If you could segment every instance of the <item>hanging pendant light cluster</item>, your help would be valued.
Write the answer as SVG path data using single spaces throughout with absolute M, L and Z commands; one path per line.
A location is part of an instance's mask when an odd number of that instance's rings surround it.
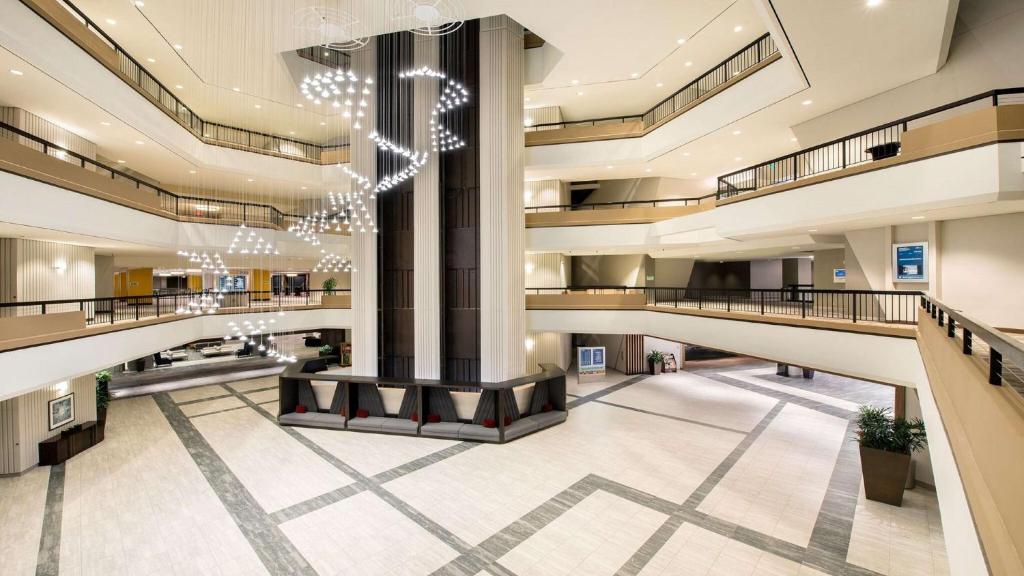
M 265 241 L 261 234 L 257 234 L 255 230 L 247 228 L 244 222 L 239 225 L 234 237 L 229 246 L 227 253 L 232 255 L 237 251 L 243 255 L 254 254 L 279 255 L 278 250 L 274 247 L 270 241 Z
M 190 252 L 182 250 L 176 254 L 183 257 L 188 257 L 190 263 L 194 264 L 199 263 L 202 270 L 208 270 L 215 273 L 227 274 L 228 270 L 221 257 L 219 252 L 215 252 L 212 258 L 205 251 L 200 254 L 194 251 Z
M 351 125 L 354 130 L 361 130 L 361 119 L 365 117 L 364 109 L 368 107 L 367 97 L 371 94 L 369 86 L 373 84 L 372 78 L 368 77 L 361 82 L 352 70 L 344 71 L 339 68 L 335 72 L 317 73 L 311 78 L 306 76 L 300 84 L 300 90 L 304 97 L 316 105 L 320 105 L 325 101 L 330 100 L 333 108 L 339 109 L 344 107 L 343 117 L 347 119 L 356 118 Z
M 318 263 L 314 267 L 313 272 L 353 272 L 358 271 L 352 265 L 351 261 L 347 258 L 330 253 L 322 257 Z
M 310 243 L 315 246 L 320 245 L 320 241 L 316 234 L 328 232 L 331 225 L 328 220 L 328 214 L 327 210 L 322 210 L 306 216 L 288 228 L 288 232 L 292 232 L 299 239 Z
M 210 290 L 205 290 L 194 293 L 189 291 L 189 301 L 175 310 L 175 314 L 182 314 L 199 315 L 216 313 L 221 306 L 220 302 L 224 297 L 220 291 L 215 288 Z M 216 273 L 217 272 L 227 273 L 227 268 L 217 251 L 212 258 L 205 250 L 201 254 L 193 250 L 191 253 L 181 249 L 176 255 L 186 259 L 189 264 L 199 264 L 200 269 Z
M 268 325 L 277 322 L 272 318 L 268 321 L 258 319 L 255 324 L 249 320 L 242 321 L 241 325 L 233 321 L 227 322 L 230 332 L 224 336 L 224 341 L 236 340 L 246 343 L 255 344 L 257 352 L 261 353 L 266 352 L 268 357 L 277 357 L 279 362 L 295 362 L 297 357 L 293 354 L 283 354 L 278 350 L 275 335 Z

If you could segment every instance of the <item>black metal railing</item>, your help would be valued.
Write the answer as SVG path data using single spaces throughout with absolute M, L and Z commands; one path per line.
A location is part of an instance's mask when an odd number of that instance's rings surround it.
M 966 112 L 982 107 L 1024 103 L 1024 88 L 1019 87 L 989 91 L 862 131 L 718 177 L 717 198 L 723 199 L 759 190 L 768 187 L 896 156 L 901 153 L 903 134 L 908 130 L 946 119 L 955 111 Z
M 778 53 L 778 48 L 769 34 L 765 33 L 727 58 L 717 65 L 641 114 L 627 115 L 579 120 L 535 124 L 524 128 L 528 132 L 548 130 L 579 126 L 593 126 L 617 124 L 633 121 L 641 121 L 644 129 L 650 128 L 720 87 L 745 71 Z
M 211 290 L 156 294 L 145 296 L 126 296 L 99 298 L 0 303 L 0 317 L 16 317 L 80 311 L 84 312 L 87 326 L 139 320 L 158 317 L 195 315 L 195 310 L 189 308 L 189 301 L 197 301 L 204 296 L 211 298 L 210 302 L 217 302 L 222 309 L 236 311 L 240 309 L 260 310 L 264 309 L 270 311 L 284 307 L 307 306 L 320 306 L 325 291 L 320 289 L 297 291 L 276 290 L 268 291 L 237 291 L 215 292 Z M 349 294 L 349 289 L 335 289 L 327 294 Z
M 893 324 L 914 324 L 917 320 L 918 299 L 922 294 L 918 291 L 891 291 L 806 289 L 792 286 L 778 289 L 729 289 L 674 287 L 581 286 L 562 288 L 527 288 L 527 294 L 569 294 L 574 293 L 611 294 L 644 294 L 646 306 L 753 313 L 765 316 L 784 316 L 793 317 Z
M 926 294 L 921 294 L 920 299 L 920 306 L 926 316 L 937 322 L 938 326 L 945 327 L 947 337 L 958 339 L 963 354 L 974 356 L 988 366 L 988 383 L 996 385 L 1008 384 L 1019 395 L 1024 396 L 1024 342 L 967 315 Z
M 76 6 L 68 0 L 58 0 L 60 4 L 79 20 L 88 30 L 96 35 L 116 53 L 122 78 L 147 95 L 166 112 L 195 135 L 210 144 L 242 148 L 248 151 L 282 156 L 292 159 L 319 164 L 324 163 L 323 153 L 348 146 L 325 146 L 299 140 L 221 124 L 204 120 L 160 82 Z
M 631 208 L 636 207 L 656 207 L 691 206 L 711 202 L 716 198 L 716 193 L 693 198 L 672 198 L 641 200 L 631 200 L 572 204 L 528 206 L 524 208 L 527 213 L 598 210 Z
M 126 183 L 141 191 L 153 194 L 158 200 L 161 209 L 177 216 L 190 219 L 213 220 L 219 223 L 243 223 L 258 227 L 274 227 L 285 230 L 292 222 L 302 219 L 300 215 L 285 213 L 270 205 L 181 195 L 172 192 L 141 178 L 97 161 L 8 124 L 0 122 L 0 138 L 10 140 L 37 151 L 113 180 Z

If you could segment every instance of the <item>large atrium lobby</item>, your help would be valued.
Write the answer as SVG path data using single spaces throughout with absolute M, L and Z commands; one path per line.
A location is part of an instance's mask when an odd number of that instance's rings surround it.
M 0 428 L 0 576 L 222 575 L 383 576 L 1024 576 L 1024 301 L 1024 64 L 1024 1 L 1003 0 L 0 0 Z

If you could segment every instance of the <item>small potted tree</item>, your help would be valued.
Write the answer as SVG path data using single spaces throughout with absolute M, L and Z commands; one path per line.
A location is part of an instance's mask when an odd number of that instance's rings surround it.
M 327 308 L 351 308 L 351 296 L 347 293 L 336 294 L 337 284 L 336 278 L 331 277 L 324 280 L 322 285 L 323 292 L 321 300 L 321 306 Z
M 97 426 L 102 437 L 105 427 L 107 408 L 110 402 L 109 383 L 111 379 L 111 373 L 105 370 L 95 374 L 96 388 L 96 400 Z
M 663 364 L 664 360 L 664 356 L 662 352 L 657 350 L 653 350 L 647 355 L 647 359 L 650 369 L 650 373 L 653 375 L 657 375 L 662 373 Z
M 334 348 L 330 345 L 325 344 L 318 349 L 318 356 L 320 357 L 331 356 Z
M 860 407 L 857 422 L 856 440 L 859 444 L 865 494 L 868 499 L 901 507 L 905 487 L 910 469 L 912 453 L 923 449 L 927 443 L 924 423 L 919 417 L 909 421 L 891 416 L 889 408 L 880 408 L 866 405 Z

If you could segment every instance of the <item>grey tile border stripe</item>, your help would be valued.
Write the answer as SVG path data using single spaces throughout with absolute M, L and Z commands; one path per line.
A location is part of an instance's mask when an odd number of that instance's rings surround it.
M 356 483 L 352 483 L 310 499 L 298 503 L 270 514 L 271 520 L 278 525 L 305 515 L 365 491 L 366 487 Z
M 59 572 L 65 474 L 65 464 L 61 463 L 50 468 L 44 511 L 44 516 L 40 539 L 36 569 L 36 576 L 58 576 Z
M 154 400 L 221 502 L 266 568 L 272 574 L 316 576 L 316 572 L 302 555 L 284 535 L 224 462 L 166 393 L 153 394 Z
M 857 445 L 852 441 L 856 427 L 856 421 L 851 419 L 847 427 L 842 446 L 837 456 L 829 484 L 813 529 L 808 546 L 809 550 L 834 556 L 844 561 L 848 554 L 861 481 L 861 474 L 859 456 Z
M 468 543 L 409 505 L 387 490 L 372 478 L 365 475 L 327 451 L 316 443 L 290 426 L 280 426 L 277 422 L 276 416 L 270 414 L 242 393 L 232 390 L 232 393 L 243 401 L 257 413 L 268 419 L 283 431 L 316 454 L 321 458 L 344 473 L 351 478 L 364 489 L 369 491 L 389 504 L 408 518 L 458 552 L 462 553 L 472 548 Z M 434 462 L 427 462 L 424 466 Z
M 850 411 L 804 397 L 748 383 L 728 376 L 728 372 L 712 372 L 700 371 L 693 374 L 724 384 L 794 404 L 845 420 L 849 419 L 851 415 Z
M 640 374 L 618 383 L 607 387 L 587 395 L 581 396 L 576 396 L 574 400 L 567 402 L 567 410 L 578 406 L 597 399 L 632 385 L 651 376 L 644 374 Z
M 649 415 L 666 418 L 678 421 L 702 426 L 745 435 L 749 433 L 749 431 L 727 427 L 692 419 L 661 413 L 607 401 L 594 398 L 591 402 L 629 410 Z
M 373 481 L 380 484 L 386 483 L 461 453 L 481 445 L 482 444 L 471 442 L 462 442 L 403 464 L 372 476 Z

